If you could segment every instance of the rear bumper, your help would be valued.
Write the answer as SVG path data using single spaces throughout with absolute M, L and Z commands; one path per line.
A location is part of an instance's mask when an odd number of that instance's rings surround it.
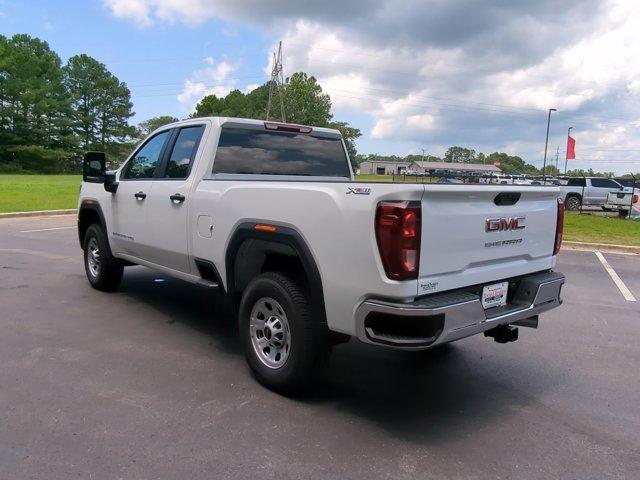
M 556 307 L 562 303 L 560 296 L 561 288 L 565 281 L 564 275 L 558 272 L 545 272 L 522 277 L 517 280 L 517 289 L 507 305 L 486 310 L 482 306 L 480 295 L 468 290 L 459 290 L 440 294 L 430 295 L 409 303 L 398 303 L 369 299 L 360 304 L 356 311 L 356 326 L 358 338 L 363 342 L 408 350 L 419 350 L 450 342 L 489 330 L 499 325 L 511 324 L 531 317 Z M 406 322 L 406 328 L 401 327 Z

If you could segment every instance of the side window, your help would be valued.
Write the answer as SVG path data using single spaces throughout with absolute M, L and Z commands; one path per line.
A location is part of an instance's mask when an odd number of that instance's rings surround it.
M 568 180 L 567 186 L 575 186 L 580 187 L 585 186 L 584 179 L 582 178 L 572 178 Z
M 182 179 L 187 178 L 190 167 L 193 161 L 204 130 L 204 125 L 181 128 L 178 135 L 169 158 L 164 177 L 169 178 Z
M 122 177 L 125 179 L 146 179 L 153 178 L 155 170 L 161 155 L 163 147 L 170 135 L 170 129 L 156 135 L 146 142 L 134 155 L 127 165 Z
M 609 179 L 592 179 L 591 183 L 593 187 L 601 188 L 605 188 L 618 189 L 620 188 L 617 182 L 614 181 Z

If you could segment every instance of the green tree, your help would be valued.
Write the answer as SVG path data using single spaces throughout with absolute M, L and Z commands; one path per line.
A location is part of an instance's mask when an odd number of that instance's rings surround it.
M 462 147 L 458 146 L 452 146 L 445 151 L 444 160 L 446 162 L 469 163 L 475 163 L 476 158 L 476 154 L 475 150 Z
M 331 110 L 331 101 L 329 96 L 323 92 L 315 77 L 309 76 L 303 72 L 296 72 L 285 80 L 285 113 L 287 122 L 309 125 L 320 126 L 327 126 L 333 117 Z M 278 109 L 274 109 L 272 113 L 274 119 L 279 119 Z
M 246 95 L 239 90 L 233 90 L 227 96 L 220 98 L 215 95 L 210 95 L 206 96 L 197 104 L 196 109 L 192 117 L 215 116 L 225 116 L 243 118 L 264 118 L 268 96 L 268 92 L 266 84 L 254 90 Z
M 64 88 L 60 58 L 51 50 L 46 42 L 23 34 L 19 34 L 9 38 L 0 36 L 0 146 L 5 147 L 9 145 L 39 145 L 49 149 L 64 146 L 70 141 L 70 132 L 67 118 L 70 112 L 70 104 Z
M 80 136 L 82 150 L 98 148 L 107 152 L 118 150 L 117 145 L 126 141 L 135 134 L 135 129 L 128 124 L 128 119 L 133 116 L 130 92 L 127 86 L 108 71 L 104 64 L 85 54 L 72 56 L 64 67 L 65 81 L 73 107 L 72 124 L 74 131 Z
M 177 121 L 180 119 L 170 116 L 164 115 L 162 116 L 153 117 L 138 124 L 138 137 L 142 139 L 150 134 L 150 133 L 163 126 Z
M 546 174 L 544 175 L 556 176 L 560 174 L 560 172 L 558 168 L 553 165 L 546 165 L 545 169 L 541 169 L 541 173 Z
M 540 173 L 538 169 L 532 165 L 528 164 L 519 156 L 511 156 L 503 152 L 493 152 L 486 157 L 486 164 L 494 164 L 499 163 L 499 166 L 504 173 L 536 174 Z
M 297 72 L 286 79 L 284 87 L 285 99 L 285 114 L 287 122 L 322 127 L 337 128 L 342 134 L 352 162 L 356 162 L 356 154 L 355 139 L 361 136 L 361 130 L 349 126 L 347 122 L 334 121 L 331 111 L 331 101 L 329 95 L 325 94 L 314 76 L 309 76 L 303 72 Z M 193 117 L 212 116 L 223 116 L 247 118 L 265 118 L 268 103 L 269 83 L 268 82 L 246 94 L 238 90 L 233 91 L 223 98 L 212 95 L 205 96 L 197 105 Z M 274 120 L 280 120 L 278 97 L 270 116 Z
M 357 164 L 356 158 L 357 154 L 357 150 L 355 144 L 355 139 L 361 136 L 361 132 L 359 129 L 351 127 L 345 122 L 330 122 L 327 127 L 336 129 L 340 131 L 344 140 L 345 145 L 351 161 L 353 168 L 356 168 Z

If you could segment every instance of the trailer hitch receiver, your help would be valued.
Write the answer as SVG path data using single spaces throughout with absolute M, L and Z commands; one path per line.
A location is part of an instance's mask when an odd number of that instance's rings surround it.
M 499 326 L 484 332 L 485 337 L 490 337 L 494 339 L 497 343 L 504 343 L 513 342 L 518 339 L 518 328 L 508 325 L 499 325 Z

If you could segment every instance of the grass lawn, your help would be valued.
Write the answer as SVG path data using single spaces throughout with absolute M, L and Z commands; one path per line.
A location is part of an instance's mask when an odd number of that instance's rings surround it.
M 571 241 L 627 245 L 640 246 L 640 221 L 592 215 L 593 214 L 580 214 L 571 212 L 567 212 L 565 216 L 564 240 Z
M 76 207 L 81 179 L 81 175 L 38 175 L 0 174 L 0 213 L 9 212 L 66 209 Z

